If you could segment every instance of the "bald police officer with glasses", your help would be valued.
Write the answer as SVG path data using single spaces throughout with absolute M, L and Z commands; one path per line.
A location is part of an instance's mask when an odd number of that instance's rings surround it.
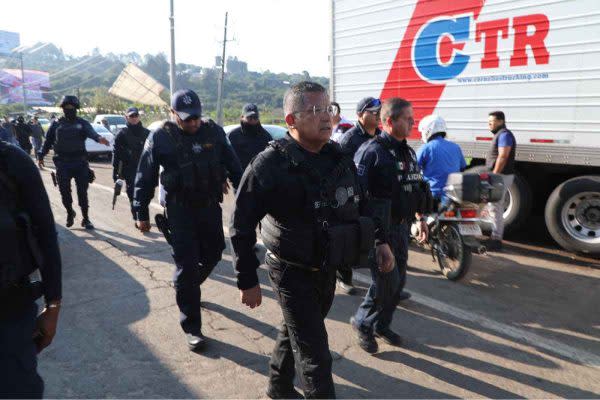
M 230 230 L 235 256 L 234 264 L 237 272 L 237 285 L 241 292 L 241 302 L 251 308 L 259 307 L 263 299 L 256 271 L 260 263 L 254 251 L 256 240 L 256 227 L 261 220 L 261 236 L 267 250 L 265 258 L 272 287 L 281 307 L 284 321 L 281 326 L 271 358 L 267 395 L 272 398 L 303 398 L 294 388 L 294 375 L 297 370 L 305 398 L 334 398 L 335 392 L 332 376 L 332 362 L 324 320 L 328 313 L 334 297 L 336 270 L 338 265 L 358 265 L 360 257 L 367 255 L 377 237 L 377 256 L 381 270 L 389 271 L 393 266 L 393 256 L 389 247 L 385 242 L 385 228 L 368 229 L 370 219 L 362 217 L 365 197 L 361 193 L 354 163 L 330 138 L 332 133 L 331 116 L 332 111 L 326 89 L 315 82 L 301 82 L 292 86 L 285 94 L 283 107 L 289 132 L 284 138 L 274 141 L 250 163 L 245 172 L 237 194 Z

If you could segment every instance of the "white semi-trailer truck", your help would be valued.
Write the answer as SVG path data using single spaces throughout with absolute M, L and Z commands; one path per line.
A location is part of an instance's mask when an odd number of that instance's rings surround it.
M 507 197 L 505 217 L 508 229 L 515 229 L 527 222 L 532 210 L 543 213 L 548 231 L 564 249 L 600 256 L 600 0 L 331 0 L 331 97 L 339 103 L 346 118 L 356 119 L 355 104 L 363 97 L 404 97 L 413 103 L 416 123 L 410 139 L 413 146 L 421 145 L 416 127 L 420 119 L 434 113 L 444 116 L 448 124 L 448 137 L 459 144 L 474 166 L 483 164 L 493 136 L 487 129 L 488 112 L 500 110 L 506 114 L 507 125 L 517 137 L 517 175 Z

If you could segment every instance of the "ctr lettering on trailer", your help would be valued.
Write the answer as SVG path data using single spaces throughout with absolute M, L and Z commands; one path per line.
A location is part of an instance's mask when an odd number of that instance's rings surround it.
M 412 58 L 415 70 L 421 79 L 432 82 L 449 80 L 455 78 L 461 74 L 470 62 L 471 56 L 463 53 L 466 43 L 474 38 L 475 42 L 483 42 L 483 54 L 480 63 L 482 69 L 500 68 L 500 59 L 498 55 L 498 48 L 499 40 L 508 40 L 510 29 L 514 32 L 512 40 L 512 52 L 510 58 L 510 67 L 527 66 L 530 61 L 527 52 L 527 48 L 531 48 L 534 62 L 539 65 L 548 64 L 550 56 L 545 43 L 549 30 L 550 25 L 548 17 L 542 14 L 537 14 L 479 22 L 475 23 L 475 17 L 472 13 L 452 16 L 439 16 L 432 19 L 422 25 L 415 35 Z

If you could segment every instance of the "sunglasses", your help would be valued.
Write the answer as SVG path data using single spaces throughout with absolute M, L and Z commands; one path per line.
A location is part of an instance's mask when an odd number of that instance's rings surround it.
M 187 122 L 196 121 L 200 119 L 200 117 L 198 116 L 190 116 L 182 121 Z

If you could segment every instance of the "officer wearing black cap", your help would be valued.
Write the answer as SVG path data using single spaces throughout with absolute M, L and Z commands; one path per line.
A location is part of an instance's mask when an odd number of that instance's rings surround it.
M 61 262 L 54 220 L 48 197 L 38 170 L 31 158 L 16 146 L 0 141 L 0 398 L 42 398 L 44 384 L 37 372 L 36 354 L 52 343 L 56 331 L 61 299 Z M 30 282 L 29 275 L 38 268 L 44 284 Z M 45 307 L 40 315 L 35 300 L 43 295 L 45 302 Z
M 381 100 L 371 97 L 365 97 L 358 102 L 356 109 L 358 120 L 354 127 L 348 130 L 342 137 L 339 142 L 343 150 L 347 152 L 353 156 L 361 145 L 365 142 L 381 133 L 378 127 L 379 121 L 379 115 L 381 107 Z
M 357 334 L 360 347 L 371 354 L 377 352 L 378 346 L 375 336 L 380 338 L 389 344 L 399 346 L 403 343 L 401 337 L 389 328 L 394 312 L 399 302 L 410 297 L 409 293 L 403 291 L 406 281 L 406 274 L 410 225 L 416 219 L 420 219 L 421 241 L 427 240 L 427 226 L 421 214 L 430 210 L 432 199 L 431 194 L 418 165 L 415 152 L 407 143 L 406 139 L 410 134 L 414 122 L 411 102 L 398 98 L 390 98 L 383 103 L 381 111 L 381 121 L 385 131 L 360 147 L 354 157 L 361 186 L 374 198 L 391 200 L 391 225 L 388 238 L 390 245 L 394 252 L 397 268 L 388 273 L 379 272 L 374 264 L 371 268 L 372 284 L 351 323 Z
M 358 102 L 356 109 L 358 120 L 354 126 L 341 136 L 339 142 L 342 149 L 352 157 L 361 145 L 381 133 L 378 127 L 379 114 L 381 107 L 381 100 L 371 97 L 365 97 Z M 352 266 L 343 266 L 338 269 L 337 278 L 337 283 L 341 290 L 347 294 L 351 295 L 355 293 L 355 289 L 353 283 L 353 277 Z
M 48 130 L 43 148 L 38 155 L 38 163 L 40 168 L 44 168 L 44 158 L 53 146 L 55 155 L 53 159 L 56 169 L 56 174 L 63 204 L 67 211 L 66 227 L 71 227 L 74 222 L 75 212 L 72 207 L 71 184 L 71 179 L 75 179 L 77 190 L 78 201 L 82 212 L 82 219 L 81 226 L 87 229 L 95 229 L 90 220 L 88 212 L 89 208 L 87 190 L 92 177 L 87 158 L 85 143 L 87 138 L 103 144 L 109 146 L 109 141 L 96 133 L 90 123 L 84 119 L 77 116 L 77 110 L 81 107 L 78 98 L 72 95 L 63 96 L 60 106 L 63 110 L 64 116 L 53 123 Z
M 250 161 L 259 153 L 264 150 L 272 139 L 271 135 L 263 128 L 260 122 L 258 107 L 254 104 L 246 104 L 243 108 L 240 122 L 240 126 L 231 131 L 228 136 L 229 140 L 239 159 L 243 170 L 245 170 Z
M 198 350 L 206 343 L 201 331 L 200 296 L 200 286 L 207 278 L 221 258 L 225 245 L 220 204 L 223 200 L 223 193 L 227 192 L 227 176 L 232 181 L 234 188 L 238 187 L 242 172 L 238 159 L 228 142 L 223 129 L 211 120 L 201 120 L 201 101 L 193 90 L 181 90 L 174 93 L 171 104 L 171 111 L 174 122 L 168 121 L 148 136 L 139 164 L 134 193 L 134 210 L 137 216 L 137 226 L 143 232 L 150 230 L 148 206 L 154 195 L 154 190 L 158 183 L 160 166 L 164 169 L 160 176 L 160 181 L 166 191 L 166 210 L 174 259 L 177 267 L 175 277 L 176 300 L 180 310 L 180 322 L 191 350 Z
M 149 130 L 144 127 L 140 120 L 139 110 L 135 107 L 130 107 L 126 112 L 125 117 L 127 121 L 127 125 L 118 132 L 115 138 L 113 153 L 113 180 L 123 179 L 126 184 L 126 192 L 131 204 L 131 210 L 134 220 L 136 220 L 136 215 L 133 206 L 133 195 L 137 168 Z
M 332 376 L 332 363 L 324 320 L 331 306 L 335 290 L 335 272 L 338 265 L 360 265 L 362 257 L 373 248 L 376 236 L 379 240 L 377 254 L 383 269 L 393 268 L 393 256 L 385 241 L 385 229 L 374 230 L 372 219 L 361 217 L 365 197 L 361 193 L 352 159 L 343 153 L 337 144 L 329 140 L 332 133 L 331 115 L 333 111 L 325 87 L 313 82 L 300 82 L 289 89 L 284 98 L 284 113 L 289 132 L 285 138 L 274 141 L 250 163 L 245 172 L 237 196 L 230 228 L 231 238 L 236 258 L 237 284 L 241 292 L 242 302 L 251 308 L 260 306 L 262 298 L 257 272 L 259 261 L 254 251 L 257 224 L 262 220 L 261 235 L 267 250 L 265 262 L 268 266 L 271 284 L 282 309 L 284 321 L 279 332 L 271 358 L 267 395 L 272 398 L 303 398 L 294 388 L 295 367 L 306 398 L 334 398 L 335 392 Z

